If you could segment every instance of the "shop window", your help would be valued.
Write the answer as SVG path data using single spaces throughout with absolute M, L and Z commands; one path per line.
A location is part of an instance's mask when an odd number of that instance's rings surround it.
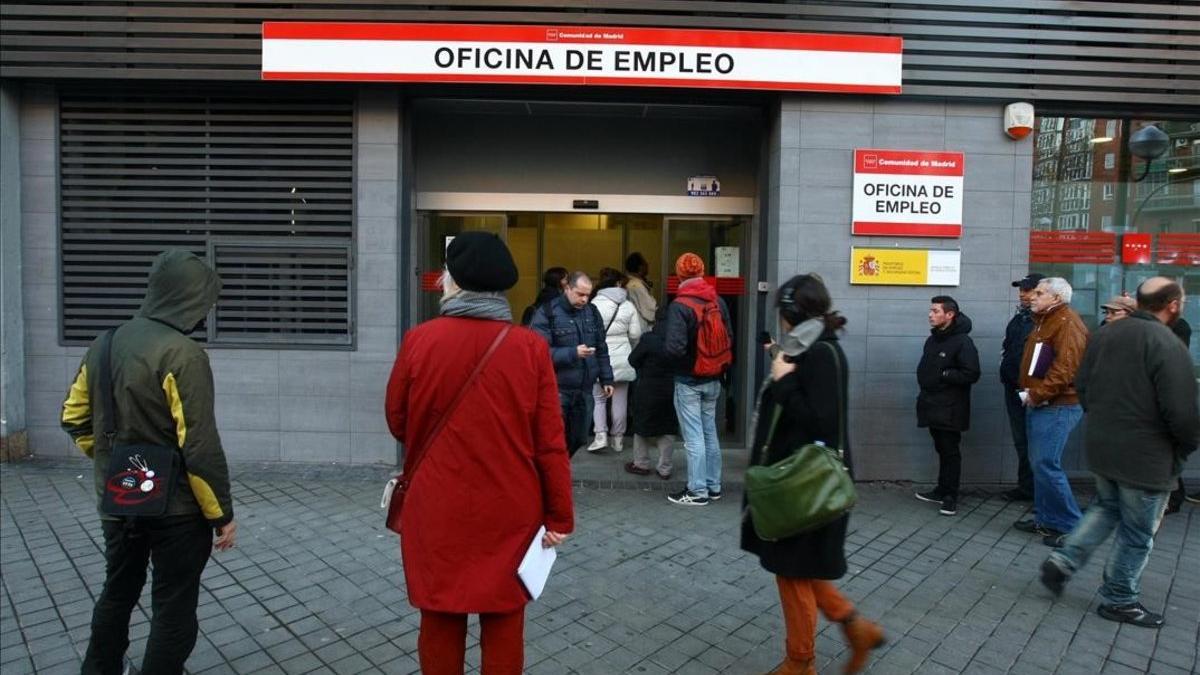
M 1200 121 L 1045 117 L 1037 119 L 1030 219 L 1030 270 L 1067 279 L 1076 289 L 1073 305 L 1091 328 L 1099 325 L 1100 305 L 1113 295 L 1135 292 L 1139 282 L 1159 274 L 1179 280 L 1190 297 L 1200 292 Z M 1149 124 L 1157 125 L 1171 140 L 1163 154 L 1147 162 L 1128 151 L 1129 136 Z M 1200 303 L 1186 302 L 1184 318 L 1200 331 Z M 1137 239 L 1130 239 L 1129 263 L 1121 263 L 1126 236 L 1135 234 Z M 1193 361 L 1200 363 L 1200 339 L 1192 344 Z M 1100 199 L 1094 199 L 1098 185 Z
M 132 317 L 144 296 L 146 275 L 153 258 L 165 248 L 181 248 L 209 258 L 223 278 L 224 287 L 213 315 L 192 336 L 219 345 L 348 346 L 352 344 L 351 247 L 353 240 L 353 101 L 347 97 L 311 100 L 170 94 L 165 92 L 115 93 L 68 94 L 60 99 L 61 337 L 65 344 L 87 344 L 95 335 Z

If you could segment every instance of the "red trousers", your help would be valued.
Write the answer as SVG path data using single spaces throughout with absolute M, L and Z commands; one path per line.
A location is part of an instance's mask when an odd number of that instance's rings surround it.
M 419 661 L 423 675 L 463 675 L 465 667 L 465 650 L 468 615 L 445 613 L 422 610 L 418 643 Z M 481 675 L 521 675 L 523 668 L 523 642 L 524 608 L 510 613 L 480 614 L 481 640 Z
M 830 581 L 776 576 L 786 628 L 786 650 L 788 658 L 801 661 L 813 658 L 818 618 L 818 607 L 829 621 L 843 621 L 854 612 L 854 607 Z

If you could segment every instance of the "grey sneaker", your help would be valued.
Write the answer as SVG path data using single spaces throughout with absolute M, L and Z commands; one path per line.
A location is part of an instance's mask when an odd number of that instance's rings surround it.
M 1097 609 L 1097 613 L 1102 617 L 1111 621 L 1133 624 L 1137 626 L 1157 629 L 1165 625 L 1163 616 L 1149 611 L 1138 602 L 1122 605 L 1100 605 Z

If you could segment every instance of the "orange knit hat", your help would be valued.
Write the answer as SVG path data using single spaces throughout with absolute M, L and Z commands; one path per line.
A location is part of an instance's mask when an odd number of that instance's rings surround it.
M 681 255 L 677 260 L 675 264 L 676 275 L 682 280 L 703 276 L 705 272 L 705 265 L 702 259 L 698 255 L 689 252 Z

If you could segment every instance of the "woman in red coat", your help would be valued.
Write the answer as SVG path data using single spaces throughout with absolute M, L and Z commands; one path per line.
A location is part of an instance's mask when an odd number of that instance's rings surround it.
M 401 518 L 401 552 L 410 603 L 422 611 L 418 649 L 421 668 L 426 675 L 463 674 L 467 615 L 480 614 L 482 671 L 486 675 L 518 674 L 522 671 L 524 607 L 530 598 L 515 572 L 538 528 L 546 526 L 543 546 L 557 546 L 574 527 L 570 470 L 554 373 L 546 342 L 525 328 L 511 328 L 511 311 L 502 293 L 515 284 L 518 275 L 509 250 L 498 237 L 481 231 L 458 235 L 448 248 L 441 316 L 406 333 L 387 386 L 386 413 L 391 433 L 405 445 L 404 472 L 412 477 Z M 434 439 L 429 436 L 502 330 L 509 329 Z M 409 473 L 420 454 L 425 453 L 416 474 Z

